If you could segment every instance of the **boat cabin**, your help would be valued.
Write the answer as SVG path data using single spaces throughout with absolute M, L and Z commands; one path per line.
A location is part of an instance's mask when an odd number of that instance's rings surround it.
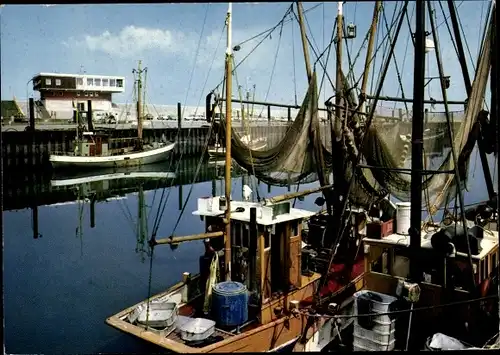
M 96 131 L 92 132 L 88 131 L 89 132 L 82 132 L 80 138 L 75 140 L 74 144 L 75 150 L 75 155 L 87 157 L 100 156 L 109 156 L 129 153 L 135 150 L 137 146 L 137 137 L 125 138 L 111 138 L 108 133 Z
M 282 296 L 287 295 L 289 301 L 294 300 L 300 301 L 312 295 L 314 291 L 314 281 L 319 279 L 320 274 L 302 272 L 301 257 L 303 244 L 302 237 L 302 225 L 303 221 L 314 215 L 314 212 L 292 208 L 290 202 L 286 202 L 265 206 L 259 203 L 231 201 L 231 280 L 244 284 L 249 291 L 251 296 L 249 302 L 249 318 L 262 324 L 269 322 L 280 316 L 279 310 L 274 309 L 279 305 L 285 308 L 289 306 L 283 303 Z M 205 219 L 206 232 L 224 231 L 225 226 L 223 221 L 226 205 L 225 197 L 207 197 L 198 199 L 198 210 L 192 213 Z M 215 251 L 220 253 L 220 270 L 224 270 L 224 236 L 209 241 Z M 255 224 L 252 223 L 251 213 L 255 213 Z M 224 279 L 222 271 L 220 281 Z M 202 269 L 199 275 L 203 275 Z

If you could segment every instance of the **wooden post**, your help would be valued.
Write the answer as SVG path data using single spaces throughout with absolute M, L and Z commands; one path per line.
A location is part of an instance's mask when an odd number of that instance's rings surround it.
M 96 201 L 95 196 L 91 199 L 90 206 L 90 228 L 95 228 L 95 205 Z
M 90 100 L 88 100 L 87 105 L 87 114 L 88 130 L 92 132 L 94 131 L 92 116 L 93 114 L 92 105 L 92 101 Z
M 249 277 L 250 281 L 250 291 L 257 291 L 256 269 L 257 265 L 256 263 L 257 255 L 258 239 L 257 216 L 255 207 L 251 207 L 250 210 L 249 241 L 249 269 L 250 273 Z
M 292 121 L 291 120 L 291 109 L 292 108 L 288 107 L 288 122 Z
M 268 121 L 270 124 L 271 118 L 271 108 L 268 104 L 267 109 Z
M 30 130 L 34 131 L 35 129 L 35 113 L 34 104 L 34 100 L 33 98 L 29 98 L 29 124 Z
M 181 104 L 179 101 L 177 104 L 177 108 L 178 124 L 178 129 L 181 129 L 182 127 L 182 115 Z

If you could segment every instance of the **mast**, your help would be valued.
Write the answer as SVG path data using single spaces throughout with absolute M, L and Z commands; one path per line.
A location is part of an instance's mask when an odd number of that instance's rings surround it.
M 421 246 L 421 221 L 422 187 L 423 153 L 424 107 L 425 46 L 425 1 L 416 1 L 416 8 L 415 46 L 414 67 L 413 104 L 412 133 L 412 151 L 411 168 L 412 172 L 411 187 L 411 208 L 409 233 L 410 239 L 410 279 L 414 282 L 419 282 L 422 276 L 419 270 L 419 250 Z
M 342 49 L 343 27 L 343 1 L 338 1 L 337 26 L 337 33 L 336 56 L 336 87 L 335 100 L 336 106 L 335 110 L 336 118 L 340 123 L 342 111 L 340 108 L 342 101 L 341 102 L 342 91 Z
M 379 15 L 380 8 L 382 4 L 382 1 L 376 1 L 373 14 L 372 22 L 371 26 L 367 51 L 365 62 L 365 67 L 362 80 L 361 91 L 361 98 L 362 106 L 360 111 L 365 113 L 366 101 L 366 90 L 370 68 L 371 58 L 374 44 L 375 34 L 377 27 Z
M 225 279 L 230 282 L 231 278 L 231 225 L 230 221 L 231 215 L 231 205 L 230 201 L 231 191 L 231 133 L 232 95 L 232 23 L 231 19 L 232 9 L 232 3 L 228 3 L 228 7 L 226 20 L 227 30 L 226 68 L 226 115 L 225 119 L 226 123 L 226 144 L 225 167 L 225 196 L 226 202 L 225 225 L 225 250 L 224 254 L 225 258 Z
M 138 69 L 133 71 L 137 73 L 137 109 L 136 107 L 137 113 L 137 130 L 139 142 L 139 146 L 142 147 L 143 130 L 142 119 L 142 74 L 143 70 L 141 68 L 142 61 L 140 59 L 138 62 Z
M 301 34 L 301 37 L 303 50 L 305 62 L 307 77 L 308 77 L 308 81 L 309 83 L 312 77 L 312 70 L 311 68 L 309 55 L 307 39 L 306 34 L 303 17 L 303 11 L 301 2 L 296 3 L 297 7 L 298 17 Z

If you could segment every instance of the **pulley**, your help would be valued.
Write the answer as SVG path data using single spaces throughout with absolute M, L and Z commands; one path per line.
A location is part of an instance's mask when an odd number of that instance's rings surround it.
M 352 23 L 350 23 L 347 25 L 346 32 L 346 38 L 348 39 L 352 39 L 356 38 L 356 25 Z

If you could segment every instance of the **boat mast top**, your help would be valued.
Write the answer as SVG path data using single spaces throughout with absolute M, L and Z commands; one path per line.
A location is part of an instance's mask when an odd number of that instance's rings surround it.
M 138 62 L 138 70 L 134 69 L 132 73 L 137 73 L 137 81 L 136 79 L 137 87 L 137 105 L 136 109 L 137 113 L 137 130 L 139 142 L 139 145 L 142 146 L 143 132 L 143 128 L 142 121 L 143 117 L 142 106 L 142 74 L 146 69 L 141 68 L 142 61 L 140 59 Z
M 227 35 L 227 45 L 225 58 L 226 60 L 226 113 L 225 117 L 226 125 L 226 144 L 225 167 L 225 188 L 226 210 L 224 221 L 225 223 L 225 249 L 224 253 L 225 259 L 225 281 L 231 281 L 231 225 L 230 221 L 231 215 L 231 161 L 231 134 L 232 94 L 232 21 L 231 17 L 232 13 L 232 3 L 229 3 L 226 17 Z

